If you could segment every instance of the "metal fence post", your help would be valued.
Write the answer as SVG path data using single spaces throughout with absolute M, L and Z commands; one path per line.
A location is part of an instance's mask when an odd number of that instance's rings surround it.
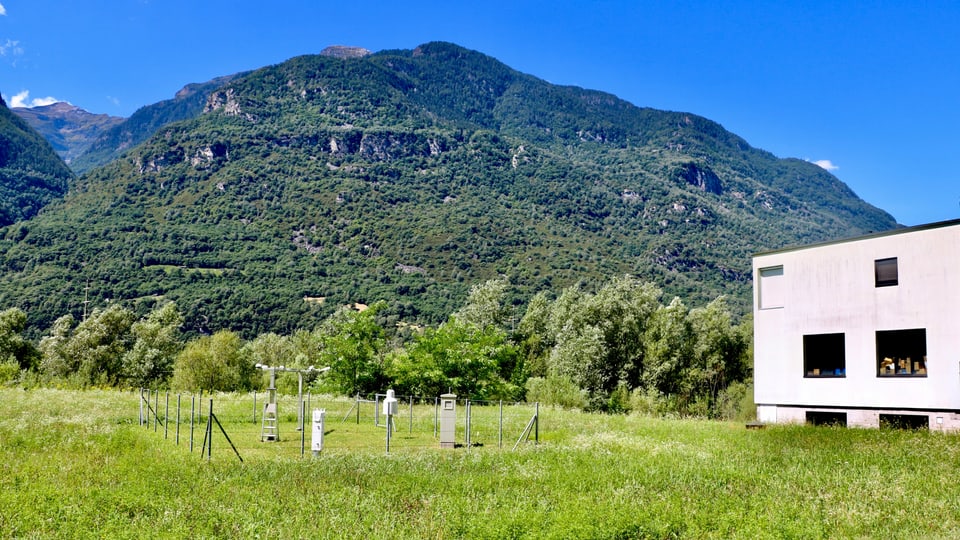
M 255 389 L 253 392 L 253 423 L 255 426 L 256 422 L 257 409 L 256 405 L 257 397 L 257 393 Z
M 503 401 L 499 399 L 499 418 L 498 441 L 498 448 L 502 448 L 503 436 Z
M 409 433 L 412 433 L 413 423 L 413 396 L 409 396 Z
M 195 404 L 196 396 L 191 394 L 191 404 L 190 427 L 190 433 L 189 442 L 190 452 L 193 453 L 194 434 L 194 430 Z
M 209 403 L 209 413 L 207 421 L 207 438 L 208 442 L 207 451 L 208 461 L 212 460 L 212 433 L 213 411 L 213 400 L 214 399 L 210 398 Z
M 158 415 L 159 407 L 159 389 L 155 394 L 154 417 L 154 431 L 157 432 L 158 430 L 158 421 L 159 413 Z
M 177 396 L 177 412 L 176 419 L 175 444 L 179 445 L 180 418 L 181 406 L 181 396 L 179 393 Z
M 168 430 L 169 408 L 169 390 L 165 394 L 165 410 L 164 425 L 165 429 L 164 434 L 164 439 L 168 439 Z

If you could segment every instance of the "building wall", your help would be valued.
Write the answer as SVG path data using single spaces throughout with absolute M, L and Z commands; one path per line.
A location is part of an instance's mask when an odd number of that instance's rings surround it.
M 960 411 L 960 221 L 945 225 L 915 228 L 902 232 L 754 256 L 755 399 L 761 416 L 778 417 L 787 412 L 770 406 L 943 410 Z M 878 377 L 876 331 L 926 328 L 927 377 Z M 803 335 L 844 333 L 845 377 L 818 378 L 804 376 Z M 898 285 L 886 287 L 875 286 L 875 260 L 897 257 Z M 760 269 L 782 266 L 783 270 L 778 287 L 761 299 Z

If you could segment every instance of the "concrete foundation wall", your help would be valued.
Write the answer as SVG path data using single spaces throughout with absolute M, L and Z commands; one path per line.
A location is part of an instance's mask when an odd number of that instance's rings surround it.
M 930 431 L 949 432 L 960 432 L 960 412 L 923 411 L 895 409 L 879 410 L 822 408 L 818 407 L 801 407 L 766 405 L 757 405 L 758 421 L 766 423 L 805 423 L 807 419 L 807 412 L 843 413 L 847 415 L 847 427 L 872 428 L 880 428 L 880 415 L 905 416 L 927 416 L 927 424 Z

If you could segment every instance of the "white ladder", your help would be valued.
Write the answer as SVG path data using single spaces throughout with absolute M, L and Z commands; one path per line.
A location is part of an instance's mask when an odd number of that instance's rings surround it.
M 264 412 L 262 420 L 261 438 L 261 442 L 268 441 L 279 441 L 279 434 L 277 422 L 277 408 L 276 403 L 267 403 L 264 408 Z

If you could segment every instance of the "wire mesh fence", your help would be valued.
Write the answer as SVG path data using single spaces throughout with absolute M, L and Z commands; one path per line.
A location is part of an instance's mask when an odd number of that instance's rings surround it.
M 386 394 L 348 397 L 305 394 L 301 396 L 277 394 L 273 398 L 275 417 L 267 411 L 270 393 L 178 393 L 141 389 L 139 400 L 140 425 L 172 440 L 174 444 L 211 457 L 211 445 L 216 444 L 229 454 L 231 446 L 240 459 L 312 455 L 317 431 L 313 424 L 313 410 L 324 410 L 322 446 L 324 452 L 355 451 L 377 451 L 400 452 L 439 447 L 441 415 L 439 398 L 414 396 L 396 396 L 396 415 L 386 416 L 383 405 Z M 492 401 L 456 400 L 455 405 L 455 447 L 510 449 L 527 442 L 536 443 L 539 438 L 539 404 Z M 275 436 L 263 437 L 268 427 Z

